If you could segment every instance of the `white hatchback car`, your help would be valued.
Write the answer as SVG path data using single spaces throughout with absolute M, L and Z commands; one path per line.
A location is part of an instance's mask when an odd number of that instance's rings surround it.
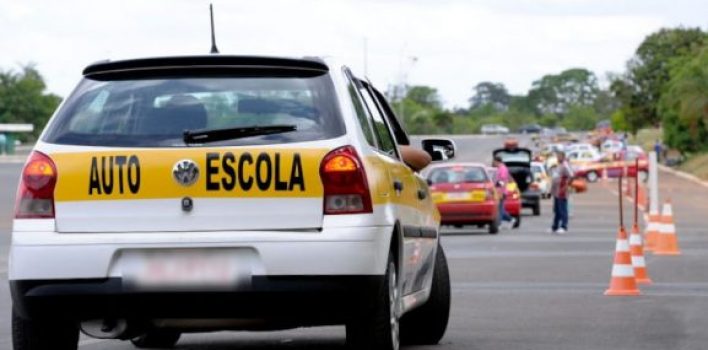
M 269 330 L 318 325 L 346 324 L 347 341 L 361 349 L 398 349 L 399 343 L 432 344 L 441 340 L 447 325 L 450 301 L 449 275 L 438 233 L 440 217 L 432 201 L 426 181 L 402 161 L 399 146 L 410 142 L 382 94 L 343 65 L 314 58 L 294 59 L 213 55 L 209 56 L 153 58 L 98 63 L 85 68 L 82 80 L 53 116 L 24 167 L 18 190 L 8 273 L 13 297 L 13 344 L 17 350 L 76 349 L 80 329 L 91 337 L 129 340 L 141 348 L 174 346 L 182 333 L 221 330 Z M 425 139 L 422 146 L 436 159 L 454 157 L 454 145 L 448 140 Z

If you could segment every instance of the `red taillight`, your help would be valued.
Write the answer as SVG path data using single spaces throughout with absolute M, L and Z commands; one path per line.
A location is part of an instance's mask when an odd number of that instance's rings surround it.
M 343 214 L 370 213 L 373 211 L 370 193 L 366 176 L 365 171 L 355 149 L 351 146 L 345 146 L 334 150 L 329 153 L 323 158 L 320 168 L 320 174 L 323 185 L 324 193 L 324 214 Z
M 531 182 L 530 187 L 531 189 L 538 190 L 540 188 L 538 183 L 534 183 L 536 182 L 532 183 Z
M 29 157 L 23 169 L 17 192 L 15 210 L 15 218 L 54 218 L 54 191 L 57 178 L 56 166 L 48 156 L 35 150 Z

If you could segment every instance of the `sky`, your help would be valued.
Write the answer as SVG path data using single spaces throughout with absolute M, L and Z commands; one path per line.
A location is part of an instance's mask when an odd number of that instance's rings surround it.
M 360 75 L 367 75 L 381 90 L 392 84 L 428 85 L 437 88 L 445 107 L 465 107 L 475 85 L 482 81 L 502 82 L 513 94 L 525 94 L 533 82 L 546 74 L 557 73 L 569 68 L 583 67 L 595 72 L 602 81 L 607 72 L 622 72 L 627 61 L 646 35 L 663 27 L 687 26 L 708 29 L 708 0 L 325 0 L 213 0 L 218 46 L 222 54 L 293 56 L 334 56 Z M 83 0 L 46 1 L 32 0 L 0 0 L 0 69 L 16 69 L 24 64 L 33 63 L 46 79 L 49 91 L 64 97 L 69 94 L 78 81 L 85 66 L 98 60 L 208 53 L 210 46 L 208 0 L 125 0 L 117 1 Z

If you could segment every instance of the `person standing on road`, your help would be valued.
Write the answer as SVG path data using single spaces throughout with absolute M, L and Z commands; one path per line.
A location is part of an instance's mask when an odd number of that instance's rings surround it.
M 515 218 L 508 214 L 505 209 L 504 203 L 507 196 L 507 185 L 510 180 L 510 174 L 508 169 L 502 160 L 501 156 L 495 156 L 492 165 L 497 168 L 497 173 L 496 186 L 500 189 L 501 197 L 498 210 L 500 218 L 503 223 L 507 223 L 507 228 L 510 228 L 514 226 L 516 222 Z
M 551 193 L 553 197 L 553 209 L 554 213 L 551 231 L 557 234 L 563 234 L 567 232 L 568 228 L 568 206 L 569 190 L 570 184 L 573 174 L 572 170 L 565 157 L 565 152 L 559 150 L 557 153 L 558 164 L 553 175 L 552 182 Z
M 658 139 L 656 139 L 654 146 L 654 150 L 657 156 L 657 161 L 660 162 L 661 162 L 662 156 L 662 151 L 663 147 L 661 141 Z

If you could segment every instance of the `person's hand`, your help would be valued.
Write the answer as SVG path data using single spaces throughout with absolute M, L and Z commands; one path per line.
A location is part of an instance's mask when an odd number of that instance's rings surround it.
M 414 148 L 410 146 L 400 145 L 399 149 L 403 162 L 405 163 L 415 171 L 417 172 L 423 169 L 432 162 L 432 157 L 426 152 L 422 150 Z

